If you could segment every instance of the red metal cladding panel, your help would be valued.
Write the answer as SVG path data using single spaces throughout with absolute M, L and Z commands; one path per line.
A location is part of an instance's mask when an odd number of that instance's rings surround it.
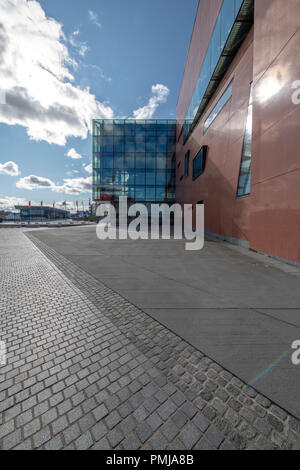
M 300 79 L 300 0 L 285 2 L 281 0 L 255 0 L 254 26 L 243 43 L 229 69 L 191 136 L 184 146 L 181 136 L 177 144 L 177 157 L 176 198 L 181 203 L 196 203 L 203 200 L 206 207 L 206 230 L 229 237 L 248 240 L 252 248 L 295 261 L 300 261 L 300 135 L 299 131 L 300 105 L 293 102 L 292 96 L 295 91 L 293 84 Z M 221 0 L 200 0 L 177 108 L 178 120 L 184 119 L 221 4 Z M 248 105 L 250 84 L 253 80 L 253 130 L 251 174 L 251 195 L 243 198 L 236 198 Z M 234 82 L 232 96 L 204 135 L 203 124 L 233 78 Z M 208 146 L 206 167 L 204 173 L 193 182 L 192 177 L 193 159 L 203 145 Z M 184 176 L 184 157 L 190 149 L 189 176 Z

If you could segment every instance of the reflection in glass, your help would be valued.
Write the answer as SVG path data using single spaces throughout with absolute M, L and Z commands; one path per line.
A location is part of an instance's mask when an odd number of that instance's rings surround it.
M 216 22 L 215 26 L 200 72 L 185 119 L 183 129 L 184 135 L 183 137 L 185 142 L 188 136 L 199 109 L 201 103 L 205 96 L 209 84 L 214 74 L 218 69 L 218 64 L 227 41 L 229 37 L 242 4 L 244 0 L 223 0 L 222 6 Z
M 204 124 L 203 132 L 206 133 L 206 132 L 212 123 L 216 118 L 227 102 L 228 102 L 232 95 L 233 87 L 233 81 L 232 81 L 224 93 L 221 97 L 216 105 L 212 111 L 209 115 Z
M 249 195 L 251 191 L 251 168 L 252 146 L 252 134 L 253 104 L 253 84 L 251 84 L 248 111 L 245 131 L 242 152 L 240 171 L 238 183 L 237 196 L 238 197 Z
M 94 120 L 93 125 L 93 198 L 97 201 L 117 201 L 118 196 L 125 195 L 132 201 L 146 202 L 150 204 L 156 202 L 175 202 L 175 172 L 176 120 L 152 120 L 146 121 L 136 120 Z

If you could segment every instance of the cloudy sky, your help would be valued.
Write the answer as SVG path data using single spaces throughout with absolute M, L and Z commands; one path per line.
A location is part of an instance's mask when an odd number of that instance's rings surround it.
M 174 119 L 176 115 L 176 104 L 198 0 L 0 0 L 0 209 L 11 208 L 16 203 L 40 203 L 41 199 L 45 204 L 60 203 L 66 199 L 71 204 L 78 200 L 87 202 L 91 194 L 91 122 L 93 118 L 122 118 L 131 117 L 143 119 L 152 118 Z

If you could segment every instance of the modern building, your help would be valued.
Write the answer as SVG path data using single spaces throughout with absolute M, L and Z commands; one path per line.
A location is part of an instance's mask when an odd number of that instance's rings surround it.
M 176 198 L 179 203 L 205 203 L 205 226 L 207 231 L 234 242 L 241 243 L 250 248 L 293 261 L 300 261 L 300 81 L 300 0 L 200 0 L 197 12 L 177 106 Z
M 48 220 L 65 219 L 70 217 L 70 212 L 66 210 L 51 207 L 31 206 L 30 208 L 27 206 L 16 205 L 15 208 L 20 211 L 20 217 L 21 221 Z
M 107 202 L 117 203 L 120 196 L 127 196 L 129 205 L 138 202 L 148 205 L 157 202 L 173 203 L 175 199 L 176 121 L 160 120 L 94 120 L 93 125 L 93 199 L 96 204 Z
M 95 120 L 93 127 L 93 201 L 116 201 L 120 195 L 126 195 L 133 202 L 175 202 L 193 204 L 205 203 L 205 228 L 207 232 L 232 242 L 291 261 L 300 262 L 300 135 L 299 131 L 300 113 L 300 0 L 199 0 L 196 16 L 177 106 L 176 160 L 174 156 L 175 121 Z

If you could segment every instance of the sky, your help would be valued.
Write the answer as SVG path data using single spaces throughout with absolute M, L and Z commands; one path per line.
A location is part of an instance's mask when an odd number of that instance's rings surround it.
M 177 101 L 198 2 L 195 0 L 0 0 L 0 210 L 13 209 L 15 204 L 37 204 L 52 205 L 54 201 L 58 207 L 66 200 L 70 208 L 78 201 L 86 204 L 91 196 L 92 171 L 91 166 L 92 153 L 91 124 L 93 118 L 175 119 Z

